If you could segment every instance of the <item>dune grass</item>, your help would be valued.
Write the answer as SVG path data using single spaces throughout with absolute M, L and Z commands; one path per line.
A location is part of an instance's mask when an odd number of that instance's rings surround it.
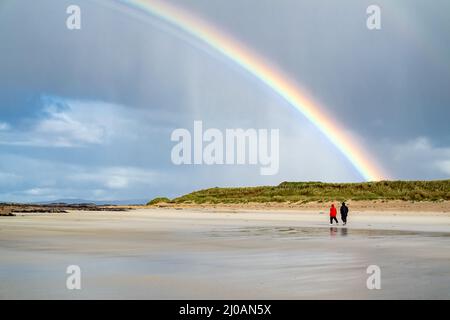
M 201 204 L 226 204 L 279 202 L 300 203 L 333 201 L 356 200 L 393 200 L 416 201 L 437 201 L 450 200 L 450 180 L 437 180 L 435 181 L 388 181 L 357 183 L 334 183 L 312 182 L 283 182 L 277 186 L 242 187 L 234 188 L 212 188 L 193 192 L 171 200 L 164 198 L 156 198 L 149 202 L 149 204 L 156 204 L 162 202 L 180 204 L 184 203 Z

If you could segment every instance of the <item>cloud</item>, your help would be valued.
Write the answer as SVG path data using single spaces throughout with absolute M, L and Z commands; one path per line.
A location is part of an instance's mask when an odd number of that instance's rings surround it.
M 75 146 L 79 146 L 85 144 L 101 144 L 104 142 L 105 134 L 105 128 L 94 121 L 98 119 L 94 119 L 93 124 L 84 124 L 77 120 L 71 112 L 73 110 L 64 111 L 60 111 L 50 106 L 45 111 L 47 115 L 47 118 L 39 121 L 33 129 L 32 135 L 36 138 L 32 143 L 44 144 L 48 146 L 53 146 L 57 147 L 62 146 L 66 147 Z
M 432 141 L 428 137 L 420 136 L 413 139 L 409 140 L 402 144 L 390 145 L 386 147 L 390 151 L 386 153 L 387 159 L 389 164 L 395 168 L 391 171 L 396 172 L 398 177 L 407 177 L 411 179 L 448 179 L 450 174 L 450 147 L 441 147 L 433 145 Z
M 53 189 L 49 188 L 30 188 L 32 189 L 25 190 L 23 193 L 27 195 L 36 196 L 43 196 L 51 194 L 52 191 L 53 193 Z
M 443 172 L 450 176 L 450 157 L 449 155 L 449 160 L 441 160 L 436 162 L 436 166 Z M 450 149 L 448 149 L 449 154 L 450 153 Z
M 87 106 L 95 108 L 95 103 L 86 102 L 88 103 L 80 107 L 76 105 L 75 101 L 66 100 L 58 98 L 49 99 L 48 97 L 42 97 L 43 106 L 38 118 L 24 118 L 15 128 L 5 123 L 0 123 L 0 130 L 5 132 L 0 134 L 0 144 L 22 146 L 55 147 L 79 147 L 90 144 L 100 144 L 104 143 L 107 132 L 107 128 L 103 125 L 100 117 L 94 117 L 87 121 L 80 116 L 87 111 Z
M 35 113 L 29 113 L 15 119 L 16 124 L 12 126 L 6 123 L 0 123 L 0 144 L 13 146 L 57 148 L 71 148 L 103 146 L 121 140 L 136 141 L 142 138 L 142 133 L 156 132 L 163 129 L 165 118 L 171 118 L 163 112 L 156 113 L 151 109 L 136 109 L 131 112 L 129 107 L 96 100 L 83 100 L 53 96 L 41 95 Z
M 141 167 L 96 165 L 71 164 L 62 162 L 12 155 L 3 155 L 0 162 L 0 201 L 44 201 L 65 198 L 81 198 L 91 200 L 112 200 L 146 198 L 150 198 L 158 186 L 165 186 L 165 181 L 170 184 L 170 177 L 166 177 L 163 172 Z
M 17 185 L 21 182 L 23 181 L 23 177 L 21 175 L 14 173 L 8 172 L 4 172 L 0 171 L 0 189 L 3 188 L 8 188 L 13 187 Z
M 10 129 L 10 125 L 4 122 L 0 122 L 0 131 L 6 131 Z
M 66 177 L 69 181 L 80 182 L 97 185 L 107 189 L 125 189 L 130 188 L 130 186 L 155 184 L 161 178 L 161 174 L 151 170 L 129 167 L 111 167 L 107 168 L 100 168 L 97 170 L 90 170 L 82 172 L 77 172 Z

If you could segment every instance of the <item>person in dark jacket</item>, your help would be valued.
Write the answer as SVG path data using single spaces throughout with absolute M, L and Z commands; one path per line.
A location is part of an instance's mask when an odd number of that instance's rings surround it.
M 347 217 L 349 210 L 345 203 L 346 202 L 342 202 L 342 204 L 340 208 L 341 219 L 342 219 L 344 225 L 346 225 L 347 221 Z

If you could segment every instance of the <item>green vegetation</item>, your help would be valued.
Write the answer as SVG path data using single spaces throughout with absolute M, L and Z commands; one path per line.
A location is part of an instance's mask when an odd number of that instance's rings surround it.
M 171 200 L 164 198 L 157 198 L 148 203 L 153 204 L 160 202 L 168 202 L 177 204 L 184 203 L 191 203 L 196 204 L 209 203 L 213 204 L 244 203 L 254 202 L 254 203 L 277 202 L 304 203 L 316 201 L 320 202 L 329 201 L 360 200 L 393 200 L 416 201 L 437 201 L 450 200 L 450 180 L 442 180 L 438 181 L 388 181 L 357 183 L 333 183 L 311 182 L 284 182 L 276 186 L 245 187 L 237 188 L 212 188 L 193 192 Z
M 154 205 L 160 203 L 168 203 L 172 201 L 169 198 L 165 197 L 158 197 L 156 198 L 155 198 L 148 202 L 147 205 Z

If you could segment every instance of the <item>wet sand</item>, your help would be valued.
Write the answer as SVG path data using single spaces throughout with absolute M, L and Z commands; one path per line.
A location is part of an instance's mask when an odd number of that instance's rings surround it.
M 450 215 L 441 213 L 417 213 L 375 212 L 353 213 L 347 226 L 329 227 L 327 215 L 314 212 L 253 211 L 237 212 L 215 212 L 211 210 L 140 209 L 127 212 L 88 212 L 74 211 L 58 214 L 29 214 L 0 218 L 0 299 L 252 299 L 450 299 Z M 82 290 L 66 290 L 66 268 L 70 265 L 79 265 L 82 273 Z M 368 276 L 366 270 L 369 265 L 378 265 L 381 269 L 381 290 L 367 290 L 366 283 Z

